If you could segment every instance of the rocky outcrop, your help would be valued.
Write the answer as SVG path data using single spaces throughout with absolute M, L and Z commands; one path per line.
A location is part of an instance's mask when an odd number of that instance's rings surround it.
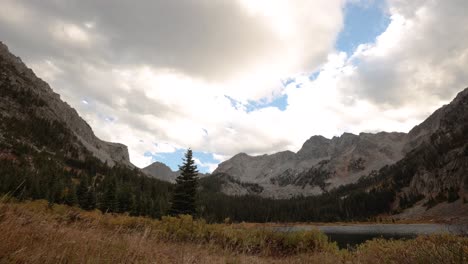
M 133 167 L 130 161 L 127 147 L 122 144 L 106 142 L 101 140 L 95 136 L 91 128 L 78 114 L 72 107 L 65 102 L 61 100 L 60 96 L 52 90 L 48 84 L 36 76 L 32 70 L 28 68 L 19 58 L 10 53 L 6 45 L 0 42 L 0 53 L 1 75 L 0 83 L 12 90 L 11 91 L 31 97 L 37 102 L 43 102 L 35 107 L 30 112 L 39 117 L 49 120 L 55 120 L 65 125 L 76 137 L 83 146 L 97 158 L 111 166 L 118 163 Z M 23 119 L 27 119 L 31 116 L 20 115 L 21 111 L 14 111 L 22 106 L 15 100 L 0 98 L 0 115 L 8 117 L 12 117 Z

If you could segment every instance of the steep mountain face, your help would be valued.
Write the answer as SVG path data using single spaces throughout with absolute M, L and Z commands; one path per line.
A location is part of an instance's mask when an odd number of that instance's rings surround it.
M 406 183 L 408 187 L 404 190 L 407 196 L 417 196 L 432 195 L 445 189 L 456 188 L 461 183 L 462 175 L 467 175 L 468 169 L 460 153 L 468 153 L 468 149 L 464 145 L 468 139 L 468 128 L 464 134 L 468 116 L 467 102 L 468 90 L 464 90 L 456 97 L 451 104 L 444 106 L 435 112 L 422 123 L 411 130 L 408 134 L 402 133 L 389 133 L 383 132 L 375 134 L 363 133 L 357 135 L 346 133 L 339 137 L 328 139 L 321 136 L 312 136 L 297 153 L 287 151 L 274 154 L 253 157 L 243 153 L 239 154 L 220 164 L 213 174 L 222 176 L 224 180 L 223 193 L 238 195 L 245 194 L 254 194 L 274 198 L 286 198 L 299 195 L 317 195 L 339 186 L 355 183 L 364 176 L 369 177 L 377 175 L 380 169 L 404 159 L 421 167 L 412 175 L 406 177 L 412 181 Z M 430 153 L 441 167 L 429 167 L 425 170 L 420 156 L 415 157 L 416 153 Z M 242 183 L 255 184 L 261 187 L 253 191 L 242 188 Z M 454 146 L 448 151 L 443 147 L 444 151 L 440 150 L 434 154 L 434 147 L 441 146 Z M 455 141 L 459 144 L 454 148 Z
M 72 141 L 70 149 L 74 149 L 73 153 L 63 153 L 66 155 L 84 156 L 84 154 L 76 151 L 83 147 L 100 160 L 112 166 L 118 163 L 133 167 L 130 162 L 127 147 L 121 144 L 102 141 L 95 136 L 91 128 L 78 114 L 75 110 L 62 100 L 58 94 L 54 93 L 47 83 L 43 81 L 34 74 L 33 71 L 25 66 L 21 59 L 10 53 L 6 45 L 0 42 L 0 116 L 3 124 L 0 128 L 0 140 L 5 140 L 5 134 L 10 133 L 16 128 L 19 137 L 21 135 L 24 142 L 28 137 L 27 133 L 36 133 L 39 131 L 24 131 L 24 129 L 29 130 L 37 130 L 41 128 L 34 126 L 34 122 L 48 124 L 44 127 L 51 127 L 59 126 L 64 129 L 71 132 L 70 136 L 67 140 Z M 53 140 L 64 141 L 64 138 L 57 138 Z M 33 145 L 33 142 L 27 142 Z
M 328 139 L 321 136 L 312 136 L 297 153 L 287 151 L 274 154 L 253 157 L 243 153 L 235 156 L 229 160 L 220 164 L 213 174 L 226 174 L 241 182 L 257 184 L 264 189 L 258 194 L 266 197 L 285 198 L 297 195 L 316 195 L 335 187 L 355 182 L 361 177 L 368 175 L 386 165 L 394 163 L 402 158 L 404 154 L 403 150 L 406 140 L 406 133 L 387 133 L 383 132 L 376 134 L 362 133 L 358 135 L 346 133 L 339 137 Z M 227 183 L 224 192 L 231 194 L 240 194 L 237 188 L 231 188 L 232 183 Z
M 174 183 L 179 173 L 177 172 L 172 171 L 168 166 L 163 163 L 159 162 L 154 162 L 154 163 L 142 169 L 142 170 L 146 175 L 165 181 L 169 182 Z

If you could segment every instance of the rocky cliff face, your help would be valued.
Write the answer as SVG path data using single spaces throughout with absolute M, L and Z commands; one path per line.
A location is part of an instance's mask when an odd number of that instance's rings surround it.
M 13 118 L 27 121 L 32 118 L 40 118 L 52 121 L 57 121 L 71 131 L 78 141 L 76 144 L 83 146 L 97 158 L 111 166 L 117 163 L 133 166 L 130 162 L 127 147 L 122 144 L 106 142 L 99 139 L 95 136 L 90 126 L 80 117 L 76 111 L 66 103 L 50 88 L 48 84 L 36 76 L 33 71 L 25 66 L 21 59 L 10 53 L 6 45 L 0 42 L 0 87 L 2 96 L 0 98 L 0 116 L 3 118 Z

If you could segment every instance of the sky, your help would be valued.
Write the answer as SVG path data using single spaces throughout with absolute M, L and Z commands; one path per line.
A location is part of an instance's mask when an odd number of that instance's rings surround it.
M 457 93 L 468 86 L 468 0 L 177 0 L 102 1 L 88 0 L 0 0 L 0 39 L 45 81 L 90 124 L 97 136 L 104 140 L 123 143 L 128 146 L 131 161 L 140 168 L 160 160 L 176 170 L 186 149 L 192 147 L 200 172 L 211 172 L 221 162 L 241 152 L 253 155 L 267 154 L 285 150 L 298 151 L 306 140 L 315 134 L 330 138 L 348 132 L 408 131 L 441 106 L 450 102 Z

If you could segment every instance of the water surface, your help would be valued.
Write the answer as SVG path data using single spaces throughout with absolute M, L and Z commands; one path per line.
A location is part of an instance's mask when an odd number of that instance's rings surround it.
M 318 229 L 327 235 L 331 241 L 337 242 L 338 246 L 341 248 L 355 247 L 357 245 L 374 238 L 397 239 L 408 239 L 413 238 L 419 235 L 437 234 L 441 233 L 460 234 L 467 234 L 468 226 L 460 225 L 428 224 L 359 224 L 357 225 L 335 225 L 319 226 L 307 225 L 285 226 L 275 227 L 275 230 L 283 232 L 288 232 L 305 231 L 314 229 Z

